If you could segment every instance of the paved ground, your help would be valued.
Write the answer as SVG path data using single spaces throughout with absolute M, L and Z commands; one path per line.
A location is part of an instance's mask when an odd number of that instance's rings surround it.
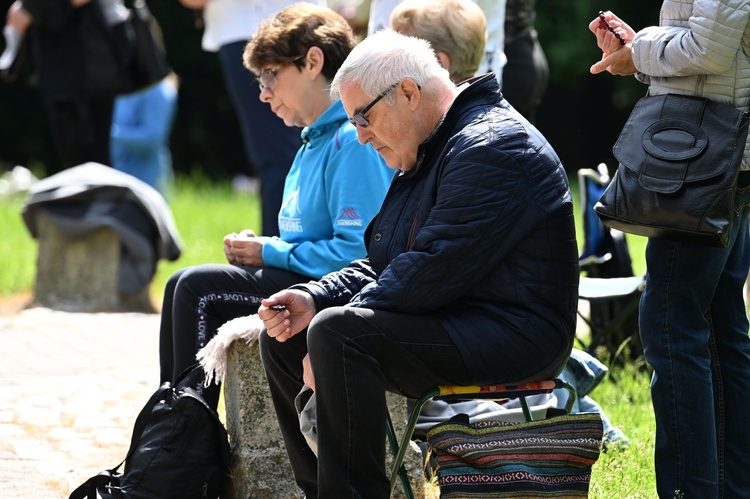
M 158 385 L 158 314 L 73 314 L 41 308 L 22 310 L 0 310 L 0 343 L 2 347 L 0 364 L 0 498 L 65 499 L 80 482 L 104 469 L 113 467 L 123 459 L 127 450 L 135 417 Z

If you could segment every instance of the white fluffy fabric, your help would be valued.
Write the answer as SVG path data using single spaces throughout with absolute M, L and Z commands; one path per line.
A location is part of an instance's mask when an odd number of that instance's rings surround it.
M 233 342 L 240 339 L 244 340 L 250 345 L 255 343 L 264 327 L 262 320 L 256 314 L 237 318 L 224 323 L 218 330 L 216 335 L 197 353 L 196 357 L 200 362 L 206 373 L 205 384 L 207 388 L 213 380 L 218 384 L 222 382 L 226 374 L 226 367 L 227 351 Z

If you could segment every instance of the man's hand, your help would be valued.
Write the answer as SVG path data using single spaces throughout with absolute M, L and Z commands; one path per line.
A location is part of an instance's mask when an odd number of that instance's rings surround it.
M 306 328 L 312 320 L 316 313 L 314 298 L 309 293 L 299 290 L 283 290 L 262 301 L 258 313 L 259 318 L 263 321 L 269 336 L 274 338 L 281 342 L 286 341 Z M 277 311 L 270 308 L 279 305 L 284 306 L 285 310 Z

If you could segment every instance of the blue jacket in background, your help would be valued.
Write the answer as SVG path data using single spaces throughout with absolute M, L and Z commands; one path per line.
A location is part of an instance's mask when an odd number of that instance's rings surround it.
M 163 193 L 171 182 L 173 175 L 172 159 L 169 147 L 169 139 L 176 110 L 178 93 L 176 85 L 167 78 L 158 83 L 138 92 L 118 96 L 115 101 L 111 128 L 110 151 L 112 166 L 141 180 Z
M 298 286 L 312 293 L 320 310 L 327 307 L 345 305 L 405 313 L 430 315 L 440 322 L 454 341 L 476 383 L 508 383 L 559 374 L 570 354 L 575 332 L 579 267 L 572 201 L 564 168 L 548 141 L 501 97 L 496 78 L 491 74 L 472 79 L 456 98 L 432 136 L 421 146 L 416 167 L 394 179 L 381 210 L 366 232 L 368 257 L 316 282 Z
M 278 215 L 280 237 L 267 238 L 264 242 L 262 257 L 266 266 L 287 270 L 315 278 L 346 266 L 366 254 L 363 235 L 367 225 L 379 209 L 394 173 L 373 148 L 358 144 L 356 128 L 350 124 L 340 101 L 336 101 L 311 125 L 302 130 L 303 143 L 286 178 L 282 206 Z

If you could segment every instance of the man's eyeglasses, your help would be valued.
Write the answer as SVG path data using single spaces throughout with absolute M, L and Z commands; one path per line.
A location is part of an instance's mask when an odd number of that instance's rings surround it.
M 255 79 L 258 81 L 261 91 L 264 89 L 268 89 L 271 90 L 275 85 L 277 81 L 277 73 L 282 66 L 293 63 L 305 57 L 305 55 L 301 55 L 291 60 L 280 63 L 273 68 L 262 71 L 260 75 Z
M 599 24 L 598 29 L 605 29 L 611 32 L 619 41 L 621 46 L 626 44 L 625 40 L 610 26 L 605 17 L 603 11 L 599 11 Z
M 350 123 L 356 127 L 360 127 L 365 128 L 369 125 L 369 121 L 364 115 L 376 104 L 391 91 L 397 87 L 400 82 L 397 82 L 389 87 L 381 93 L 369 104 L 361 111 L 349 118 Z

